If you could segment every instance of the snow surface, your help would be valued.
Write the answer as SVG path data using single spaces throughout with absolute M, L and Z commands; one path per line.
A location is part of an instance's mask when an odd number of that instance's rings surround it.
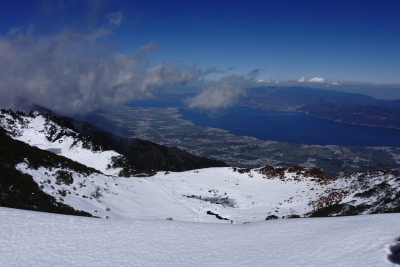
M 396 240 L 400 233 L 397 226 L 400 219 L 400 214 L 367 215 L 347 217 L 297 219 L 265 221 L 247 224 L 215 224 L 194 223 L 163 220 L 130 220 L 124 219 L 108 220 L 25 211 L 0 207 L 0 266 L 167 266 L 395 266 L 388 259 L 390 247 L 396 244 Z
M 280 218 L 289 216 L 294 214 L 302 216 L 314 210 L 317 205 L 325 205 L 326 199 L 331 199 L 335 204 L 342 197 L 344 201 L 363 201 L 367 203 L 375 198 L 356 198 L 360 184 L 353 184 L 354 178 L 342 180 L 331 180 L 325 183 L 321 183 L 314 179 L 307 177 L 296 176 L 292 173 L 286 173 L 284 178 L 274 177 L 269 179 L 253 170 L 248 173 L 240 173 L 232 168 L 211 168 L 182 172 L 158 172 L 155 176 L 142 178 L 134 177 L 129 178 L 115 177 L 99 174 L 85 176 L 71 171 L 74 181 L 71 185 L 57 184 L 57 167 L 51 170 L 41 167 L 36 170 L 29 168 L 25 162 L 16 166 L 21 172 L 30 174 L 37 183 L 42 187 L 44 192 L 69 205 L 78 210 L 83 210 L 99 217 L 112 219 L 116 218 L 133 219 L 161 219 L 172 218 L 179 221 L 200 222 L 243 223 L 265 220 L 267 216 L 274 215 Z M 391 182 L 394 187 L 398 187 L 392 176 L 379 175 L 370 179 L 371 188 L 383 181 Z M 228 220 L 220 220 L 208 211 L 218 215 Z M 332 194 L 337 197 L 329 198 Z M 343 191 L 348 193 L 339 193 Z
M 112 156 L 120 156 L 120 154 L 112 150 L 104 151 L 93 151 L 90 149 L 84 148 L 81 141 L 76 142 L 75 138 L 67 134 L 71 133 L 80 134 L 73 131 L 72 130 L 58 125 L 51 120 L 47 121 L 43 116 L 36 113 L 37 115 L 33 117 L 27 116 L 21 116 L 24 122 L 23 124 L 18 121 L 13 119 L 9 114 L 3 114 L 5 117 L 0 119 L 0 126 L 6 129 L 15 131 L 17 134 L 10 137 L 36 147 L 43 150 L 47 150 L 98 170 L 109 175 L 117 175 L 122 168 L 107 168 L 108 165 Z M 53 135 L 60 137 L 56 140 L 48 140 L 49 132 L 52 126 L 57 132 Z M 11 125 L 8 120 L 14 121 Z

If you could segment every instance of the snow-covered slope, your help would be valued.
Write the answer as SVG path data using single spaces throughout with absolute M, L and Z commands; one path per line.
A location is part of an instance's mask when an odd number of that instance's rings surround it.
M 111 168 L 107 166 L 112 166 L 112 157 L 121 157 L 120 154 L 114 151 L 105 151 L 100 147 L 96 147 L 82 135 L 66 127 L 63 127 L 53 121 L 51 116 L 46 117 L 42 114 L 34 112 L 29 116 L 13 116 L 13 113 L 2 112 L 0 119 L 0 126 L 7 130 L 14 139 L 19 140 L 44 150 L 47 150 L 98 170 L 105 174 L 112 175 L 117 175 L 122 168 Z
M 311 266 L 395 266 L 389 259 L 396 260 L 393 254 L 400 246 L 397 240 L 399 233 L 397 225 L 400 220 L 400 214 L 386 214 L 330 218 L 315 218 L 292 220 L 267 221 L 243 225 L 219 224 L 199 224 L 162 220 L 107 220 L 41 213 L 37 212 L 0 208 L 0 266 L 150 266 Z
M 21 163 L 16 167 L 22 172 L 31 175 L 46 193 L 78 210 L 82 210 L 103 218 L 165 219 L 170 218 L 181 221 L 208 222 L 244 223 L 269 219 L 311 216 L 313 212 L 328 209 L 329 214 L 315 214 L 319 216 L 361 214 L 381 212 L 381 208 L 390 209 L 400 192 L 398 177 L 380 172 L 367 174 L 360 173 L 335 180 L 316 178 L 307 173 L 310 169 L 295 170 L 287 169 L 280 175 L 267 173 L 265 169 L 251 170 L 244 170 L 233 168 L 212 168 L 183 172 L 159 172 L 152 177 L 140 178 L 122 178 L 93 173 L 87 176 L 68 170 L 67 171 L 56 168 L 47 169 L 43 167 L 36 169 L 30 168 L 27 163 Z M 356 213 L 342 214 L 350 203 Z M 339 210 L 330 211 L 331 206 L 343 204 Z M 386 200 L 393 197 L 392 202 Z M 374 189 L 381 186 L 381 190 Z

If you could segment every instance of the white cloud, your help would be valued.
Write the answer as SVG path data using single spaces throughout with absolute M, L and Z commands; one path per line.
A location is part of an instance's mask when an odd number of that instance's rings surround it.
M 119 12 L 115 12 L 107 14 L 107 16 L 106 16 L 112 26 L 113 25 L 119 26 L 122 22 L 124 19 L 124 17 L 122 11 L 117 11 Z
M 12 29 L 11 27 L 7 34 L 8 35 L 13 35 L 17 34 L 20 30 L 19 28 L 13 27 Z
M 207 111 L 214 112 L 222 108 L 227 108 L 231 106 L 238 101 L 239 98 L 245 96 L 245 91 L 244 89 L 255 82 L 254 77 L 258 74 L 253 71 L 246 76 L 231 75 L 223 78 L 211 86 L 206 88 L 194 97 L 187 100 L 186 103 L 189 108 L 196 108 Z
M 296 81 L 297 80 L 293 80 L 299 83 L 303 83 L 305 82 L 312 83 L 326 83 L 328 80 L 324 78 L 320 77 L 308 78 L 310 79 L 303 77 L 299 79 Z
M 238 101 L 239 97 L 245 96 L 245 88 L 252 84 L 256 82 L 256 77 L 259 75 L 259 69 L 254 69 L 246 75 L 238 76 L 240 75 L 232 75 L 224 77 L 217 81 L 209 87 L 203 89 L 199 94 L 194 97 L 187 100 L 186 103 L 189 108 L 196 108 L 207 111 L 211 112 L 215 112 L 219 109 L 227 108 L 231 106 Z M 264 82 L 262 79 L 261 82 Z
M 260 83 L 272 84 L 270 83 L 278 84 L 282 82 L 280 81 L 281 80 L 270 79 L 266 80 L 264 79 L 260 79 L 255 82 Z M 283 81 L 284 84 L 286 82 L 284 81 Z
M 319 77 L 313 77 L 315 78 L 311 78 L 307 81 L 309 82 L 316 83 L 325 83 L 327 80 L 325 78 Z
M 101 44 L 101 39 L 111 32 L 100 28 L 88 34 L 76 33 L 66 29 L 53 35 L 43 36 L 35 36 L 29 33 L 10 36 L 0 36 L 0 66 L 8 66 L 0 71 L 0 105 L 9 105 L 17 99 L 26 99 L 62 114 L 69 115 L 88 112 L 97 109 L 124 102 L 151 97 L 153 89 L 166 85 L 182 85 L 203 77 L 207 74 L 215 71 L 215 69 L 202 70 L 195 68 L 184 68 L 172 61 L 163 62 L 153 66 L 149 66 L 148 53 L 156 48 L 155 44 L 151 43 L 138 49 L 135 55 L 118 54 Z
M 107 29 L 103 28 L 99 28 L 95 30 L 92 33 L 84 35 L 83 37 L 88 41 L 91 42 L 93 42 L 99 39 L 110 35 L 111 33 L 111 31 Z

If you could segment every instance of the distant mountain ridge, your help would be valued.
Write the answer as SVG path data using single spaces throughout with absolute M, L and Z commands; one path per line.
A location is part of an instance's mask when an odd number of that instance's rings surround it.
M 400 129 L 400 100 L 380 100 L 370 96 L 360 94 L 340 92 L 331 90 L 300 87 L 259 87 L 246 89 L 247 97 L 241 99 L 240 104 L 265 109 L 290 110 L 304 112 L 310 115 L 326 119 L 349 123 L 371 126 L 375 126 Z
M 249 97 L 256 96 L 261 97 L 260 101 L 280 101 L 288 105 L 303 105 L 316 102 L 327 102 L 341 104 L 374 104 L 382 102 L 374 97 L 360 94 L 342 92 L 330 90 L 312 88 L 302 87 L 263 87 L 249 88 L 246 91 Z
M 400 109 L 395 105 L 389 102 L 381 105 L 365 105 L 359 104 L 347 105 L 343 105 L 332 103 L 314 103 L 306 105 L 298 109 L 298 111 L 304 112 L 309 115 L 341 122 L 370 126 L 392 128 L 400 129 Z

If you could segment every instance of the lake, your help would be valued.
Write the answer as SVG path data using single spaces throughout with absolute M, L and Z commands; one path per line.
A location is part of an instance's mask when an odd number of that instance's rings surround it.
M 128 105 L 134 107 L 158 107 L 162 108 L 171 107 L 177 107 L 182 115 L 182 119 L 188 120 L 197 125 L 218 128 L 226 130 L 235 135 L 250 136 L 260 139 L 296 143 L 323 145 L 343 145 L 366 146 L 400 146 L 400 130 L 386 128 L 372 127 L 342 123 L 314 117 L 302 113 L 296 112 L 265 110 L 256 109 L 248 107 L 233 107 L 210 116 L 206 113 L 188 109 L 181 101 L 165 101 L 147 100 L 145 101 L 137 101 Z

